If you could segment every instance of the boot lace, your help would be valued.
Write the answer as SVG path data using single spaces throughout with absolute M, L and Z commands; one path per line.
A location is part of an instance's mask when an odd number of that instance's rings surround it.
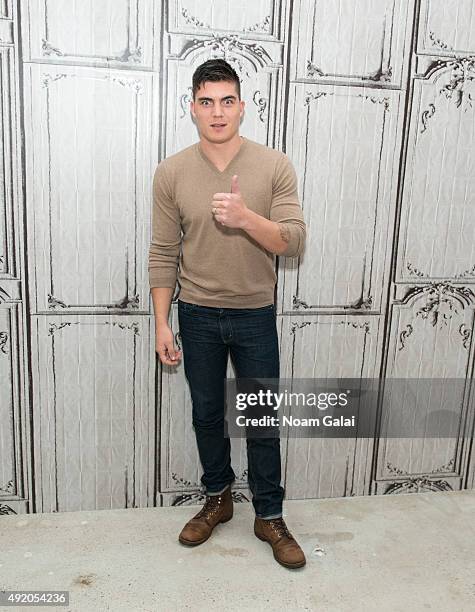
M 206 519 L 210 518 L 219 511 L 221 504 L 221 495 L 213 495 L 208 497 L 207 495 L 205 503 L 201 510 L 198 513 L 195 518 L 200 518 L 204 517 Z
M 280 537 L 285 536 L 291 539 L 293 539 L 292 535 L 288 529 L 283 518 L 279 518 L 275 519 L 271 519 L 268 521 L 269 525 L 274 532 Z

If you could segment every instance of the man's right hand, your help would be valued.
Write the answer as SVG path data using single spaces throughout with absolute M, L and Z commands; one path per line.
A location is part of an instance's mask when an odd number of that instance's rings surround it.
M 156 351 L 159 355 L 161 362 L 166 365 L 177 365 L 182 356 L 182 352 L 176 349 L 174 343 L 174 336 L 172 331 L 168 324 L 161 324 L 156 329 Z

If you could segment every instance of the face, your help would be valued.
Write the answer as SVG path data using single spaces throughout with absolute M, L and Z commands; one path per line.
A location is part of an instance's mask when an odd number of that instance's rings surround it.
M 235 83 L 224 81 L 215 82 L 205 81 L 196 92 L 195 100 L 191 102 L 191 112 L 196 122 L 201 137 L 213 143 L 223 143 L 232 139 L 239 131 L 240 120 L 243 114 L 245 102 L 239 100 Z

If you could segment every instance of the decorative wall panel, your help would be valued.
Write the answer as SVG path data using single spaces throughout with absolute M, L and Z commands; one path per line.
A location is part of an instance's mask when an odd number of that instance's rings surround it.
M 393 91 L 370 91 L 358 88 L 292 84 L 290 89 L 287 152 L 294 163 L 299 179 L 299 192 L 307 225 L 307 249 L 300 261 L 292 260 L 280 269 L 283 292 L 281 308 L 285 311 L 340 311 L 349 310 L 380 311 L 388 268 L 397 182 L 398 120 L 400 116 L 400 93 Z
M 26 115 L 27 137 L 30 145 L 28 152 L 28 203 L 32 218 L 30 247 L 32 288 L 36 297 L 34 308 L 38 311 L 149 309 L 149 299 L 147 266 L 143 256 L 149 240 L 150 226 L 151 176 L 156 165 L 156 136 L 153 132 L 152 105 L 153 80 L 151 75 L 125 75 L 121 72 L 76 68 L 31 65 L 28 72 L 27 83 L 29 102 Z
M 244 0 L 210 0 L 204 4 L 198 0 L 168 0 L 168 31 L 173 33 L 222 32 L 237 33 L 241 36 L 248 36 L 256 38 L 282 39 L 282 15 L 287 6 L 288 1 L 278 2 L 274 0 L 260 0 L 251 3 Z
M 393 401 L 389 394 L 381 418 L 384 424 L 390 423 L 393 413 L 412 430 L 422 431 L 420 424 L 425 423 L 426 436 L 422 437 L 386 438 L 384 426 L 379 436 L 378 492 L 389 493 L 416 490 L 447 490 L 460 488 L 470 442 L 469 428 L 473 414 L 473 402 L 468 401 L 470 390 L 471 351 L 474 323 L 475 294 L 471 288 L 457 286 L 447 282 L 406 289 L 405 295 L 393 304 L 388 356 L 387 379 L 396 378 L 408 382 L 404 394 L 404 403 Z M 424 393 L 422 385 L 410 385 L 411 379 L 418 381 L 425 379 L 446 379 L 446 383 L 440 390 L 440 395 L 435 394 L 439 387 L 426 387 L 434 391 L 428 395 Z M 461 384 L 451 383 L 458 378 Z M 436 435 L 440 427 L 441 435 Z
M 426 74 L 415 78 L 402 211 L 398 281 L 425 282 L 449 278 L 454 282 L 464 283 L 475 280 L 475 206 L 475 122 L 472 101 L 475 95 L 475 57 L 451 61 L 436 61 Z
M 473 0 L 421 0 L 421 13 L 418 42 L 418 53 L 431 55 L 456 56 L 475 54 L 475 12 Z
M 288 379 L 313 378 L 372 378 L 378 376 L 378 346 L 381 342 L 380 331 L 380 321 L 378 317 L 344 316 L 332 316 L 283 317 L 282 342 L 282 361 L 281 376 Z M 287 486 L 286 495 L 288 499 L 343 496 L 369 493 L 369 480 L 365 479 L 371 455 L 372 440 L 351 438 L 303 438 L 291 437 L 287 442 L 285 475 Z
M 44 512 L 153 506 L 155 457 L 154 452 L 155 427 L 153 379 L 154 359 L 154 335 L 149 316 L 103 316 L 82 315 L 59 316 L 33 316 L 32 368 L 36 383 L 33 397 L 35 430 L 35 470 L 42 489 L 37 491 L 39 510 Z
M 13 18 L 12 17 L 12 0 L 0 0 L 0 18 L 9 19 Z
M 21 423 L 24 398 L 22 393 L 19 372 L 19 367 L 21 358 L 18 345 L 19 320 L 19 310 L 18 305 L 0 304 L 0 444 L 0 505 L 6 500 L 20 499 L 23 495 L 22 477 L 23 461 L 20 442 L 22 433 Z
M 293 52 L 292 79 L 340 82 L 362 82 L 370 84 L 400 86 L 402 85 L 410 32 L 407 28 L 414 5 L 413 0 L 344 0 L 337 3 L 330 0 L 298 0 L 294 3 L 292 42 Z
M 15 182 L 17 177 L 16 126 L 16 106 L 14 76 L 14 48 L 0 48 L 0 92 L 3 103 L 0 107 L 0 141 L 2 145 L 0 153 L 0 278 L 15 277 L 18 264 L 14 251 L 13 232 L 15 212 L 17 205 L 15 198 Z
M 160 38 L 153 28 L 155 11 L 159 4 L 149 0 L 106 0 L 90 2 L 65 2 L 61 0 L 29 0 L 24 13 L 24 52 L 26 61 L 44 61 L 56 63 L 80 64 L 85 63 L 120 66 L 128 69 L 150 67 L 154 64 L 154 43 Z

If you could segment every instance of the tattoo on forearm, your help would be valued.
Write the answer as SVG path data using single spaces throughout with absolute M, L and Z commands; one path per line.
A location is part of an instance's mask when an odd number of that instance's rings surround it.
M 280 224 L 279 225 L 280 235 L 282 240 L 287 243 L 289 243 L 290 239 L 290 232 L 288 227 L 284 225 Z

